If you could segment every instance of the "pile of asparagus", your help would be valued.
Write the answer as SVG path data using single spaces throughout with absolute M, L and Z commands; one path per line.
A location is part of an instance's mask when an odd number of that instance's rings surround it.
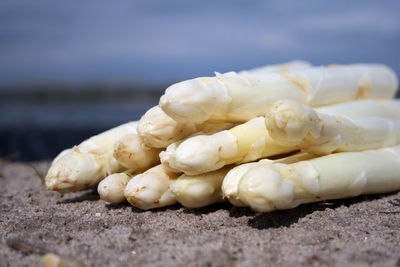
M 236 206 L 247 206 L 258 212 L 267 212 L 279 209 L 289 209 L 304 203 L 400 190 L 400 101 L 392 99 L 398 88 L 398 80 L 394 72 L 386 66 L 374 64 L 335 65 L 315 67 L 306 62 L 295 61 L 284 64 L 268 66 L 242 72 L 215 73 L 215 77 L 203 77 L 185 81 L 169 86 L 160 100 L 159 105 L 148 110 L 139 121 L 130 122 L 97 135 L 72 148 L 61 152 L 53 161 L 45 180 L 47 189 L 62 192 L 71 192 L 96 184 L 101 198 L 107 202 L 116 203 L 127 201 L 134 206 L 144 210 L 168 206 L 178 202 L 189 208 L 197 208 L 227 200 Z

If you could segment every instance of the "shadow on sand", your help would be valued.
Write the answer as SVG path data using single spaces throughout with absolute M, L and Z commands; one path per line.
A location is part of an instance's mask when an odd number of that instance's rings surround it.
M 331 200 L 301 205 L 293 209 L 285 210 L 280 210 L 268 213 L 259 213 L 255 214 L 253 218 L 249 219 L 248 224 L 249 226 L 257 229 L 278 228 L 283 226 L 288 227 L 297 222 L 302 218 L 316 211 L 322 211 L 326 209 L 334 209 L 342 206 L 349 207 L 354 204 L 365 201 L 370 201 L 380 199 L 391 194 L 381 194 L 379 195 L 366 195 L 355 197 L 356 198 Z

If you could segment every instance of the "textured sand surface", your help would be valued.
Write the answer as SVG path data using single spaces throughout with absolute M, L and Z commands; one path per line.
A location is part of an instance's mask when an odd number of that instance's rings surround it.
M 400 193 L 375 196 L 364 196 L 348 200 L 331 201 L 324 203 L 304 205 L 292 210 L 275 212 L 267 214 L 256 214 L 245 208 L 237 208 L 225 203 L 201 209 L 191 210 L 176 205 L 169 208 L 151 211 L 141 211 L 126 204 L 120 205 L 110 205 L 100 200 L 94 188 L 62 196 L 55 192 L 46 191 L 34 169 L 28 164 L 0 162 L 0 266 L 41 266 L 41 258 L 43 254 L 49 252 L 72 257 L 90 266 L 268 266 L 400 266 Z M 45 173 L 48 162 L 33 163 L 39 173 Z

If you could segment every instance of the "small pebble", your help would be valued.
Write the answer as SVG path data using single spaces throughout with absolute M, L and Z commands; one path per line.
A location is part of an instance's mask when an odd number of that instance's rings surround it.
M 70 257 L 62 256 L 51 253 L 48 253 L 42 257 L 43 266 L 46 267 L 84 267 L 87 266 L 83 263 L 75 259 Z

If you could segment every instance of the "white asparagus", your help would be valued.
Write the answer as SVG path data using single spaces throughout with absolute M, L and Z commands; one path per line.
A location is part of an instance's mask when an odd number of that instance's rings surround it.
M 208 173 L 192 176 L 182 175 L 167 171 L 161 164 L 141 174 L 133 177 L 128 184 L 125 189 L 124 195 L 133 206 L 145 210 L 150 209 L 164 207 L 178 202 L 184 206 L 190 208 L 197 208 L 209 205 L 214 203 L 223 201 L 221 189 L 222 182 L 225 176 L 232 166 L 228 166 L 220 170 Z M 309 154 L 301 153 L 296 155 L 290 156 L 283 159 L 277 160 L 277 162 L 293 162 L 302 159 L 310 158 Z
M 239 183 L 244 174 L 252 167 L 260 163 L 256 162 L 251 162 L 253 163 L 242 164 L 231 169 L 226 175 L 223 180 L 222 187 L 223 198 L 228 199 L 231 204 L 235 206 L 241 207 L 245 207 L 247 205 L 239 199 Z M 315 157 L 315 155 L 308 153 L 301 152 L 293 155 L 281 158 L 273 161 L 275 163 L 289 164 L 304 160 L 307 160 Z M 271 160 L 266 159 L 260 161 L 265 161 L 272 162 Z
M 359 100 L 332 105 L 320 107 L 316 109 L 319 112 L 336 115 L 348 116 L 352 118 L 375 117 L 391 119 L 396 120 L 400 120 L 400 100 L 396 99 L 380 100 L 376 100 L 367 99 L 363 100 Z
M 141 174 L 134 176 L 128 183 L 125 189 L 124 194 L 129 203 L 135 207 L 145 210 L 168 206 L 176 203 L 175 197 L 171 191 L 170 186 L 180 174 L 167 171 L 162 165 L 158 165 Z
M 289 146 L 285 143 L 276 142 L 280 137 L 284 139 L 284 135 L 278 135 L 276 141 L 271 137 L 263 120 L 263 117 L 258 117 L 247 122 L 236 126 L 228 130 L 223 131 L 210 135 L 199 135 L 191 137 L 181 142 L 174 143 L 167 147 L 166 151 L 160 153 L 160 158 L 165 167 L 172 171 L 183 172 L 188 175 L 195 175 L 202 173 L 216 170 L 228 164 L 249 162 L 262 158 L 281 154 L 294 151 L 300 147 L 294 145 Z M 375 132 L 386 133 L 388 135 L 384 120 L 380 119 L 356 119 L 376 115 L 377 117 L 400 120 L 400 101 L 396 100 L 384 100 L 380 101 L 368 100 L 362 100 L 321 107 L 316 109 L 318 113 L 320 110 L 330 116 L 340 117 L 339 115 L 352 117 L 354 121 L 371 121 L 382 122 L 376 125 L 372 123 L 367 123 L 365 127 L 369 126 L 365 132 L 375 128 Z M 379 143 L 386 146 L 395 145 L 394 138 L 384 139 L 385 136 L 373 135 L 372 132 L 366 134 L 371 138 L 379 138 L 386 141 L 378 143 L 374 146 L 362 148 L 367 149 L 378 148 Z M 311 153 L 317 153 L 317 151 L 306 150 Z M 284 107 L 290 108 L 290 103 Z M 293 99 L 288 102 L 294 103 Z M 325 148 L 329 145 L 325 143 Z M 304 119 L 305 123 L 309 121 Z M 393 123 L 397 125 L 398 121 Z M 335 119 L 333 122 L 338 123 Z M 345 122 L 349 122 L 348 118 Z
M 159 106 L 155 106 L 147 111 L 141 118 L 139 122 L 138 129 L 138 133 L 143 139 L 146 144 L 151 147 L 159 148 L 163 148 L 174 142 L 178 141 L 192 134 L 197 131 L 196 124 L 192 123 L 180 123 L 174 120 L 165 113 Z
M 159 163 L 159 156 L 158 156 L 162 149 L 147 147 L 149 146 L 145 145 L 143 139 L 136 133 L 131 133 L 123 137 L 115 144 L 114 151 L 114 156 L 121 165 L 130 170 L 135 171 L 142 171 L 147 169 Z
M 181 140 L 197 132 L 208 133 L 222 128 L 226 126 L 224 123 L 215 123 L 209 122 L 200 124 L 188 122 L 183 123 L 175 121 L 164 112 L 159 106 L 155 106 L 147 111 L 140 120 L 138 127 L 138 134 L 142 137 L 145 144 L 150 147 L 159 148 L 164 148 L 173 143 Z M 311 67 L 310 63 L 303 61 L 296 60 L 296 61 L 273 65 L 268 65 L 253 69 L 239 72 L 239 74 L 272 72 L 293 70 Z
M 263 157 L 286 153 L 295 150 L 295 149 L 279 145 L 269 137 L 267 130 L 265 126 L 264 117 L 258 117 L 248 122 L 234 127 L 229 130 L 225 130 L 211 135 L 198 135 L 187 139 L 182 142 L 170 145 L 167 150 L 160 153 L 160 158 L 165 167 L 172 171 L 183 172 L 188 175 L 195 175 L 220 169 L 224 166 L 229 164 L 253 161 Z
M 133 174 L 129 172 L 122 173 L 115 173 L 108 176 L 101 181 L 98 185 L 97 190 L 101 199 L 107 202 L 112 203 L 121 203 L 126 201 L 126 197 L 124 195 L 124 191 L 130 179 L 132 178 Z
M 362 118 L 352 118 L 345 116 L 320 112 L 314 109 L 299 103 L 295 101 L 286 99 L 282 100 L 276 102 L 266 116 L 265 122 L 270 135 L 278 144 L 289 147 L 299 147 L 304 151 L 320 155 L 329 154 L 333 152 L 360 151 L 371 149 L 376 149 L 395 145 L 400 143 L 400 121 L 374 117 Z
M 222 182 L 225 176 L 232 167 L 227 167 L 222 169 L 212 172 L 201 174 L 194 176 L 189 176 L 184 174 L 179 177 L 171 186 L 172 193 L 175 195 L 177 201 L 184 206 L 188 208 L 198 208 L 206 206 L 215 203 L 223 201 L 221 188 Z
M 181 140 L 197 132 L 207 133 L 223 129 L 230 126 L 230 123 L 210 122 L 200 124 L 190 123 L 181 123 L 174 120 L 165 113 L 159 106 L 155 106 L 147 111 L 142 117 L 139 122 L 138 129 L 138 134 L 143 138 L 143 142 L 149 147 L 158 148 L 164 148 L 173 143 Z
M 174 84 L 167 88 L 159 103 L 161 108 L 176 121 L 198 123 L 210 120 L 223 121 L 242 122 L 265 114 L 275 101 L 284 98 L 289 98 L 314 107 L 365 98 L 382 99 L 392 98 L 396 92 L 398 85 L 396 74 L 387 66 L 375 64 L 355 64 L 330 67 L 315 67 L 285 72 L 249 73 L 238 74 L 234 72 L 230 72 L 223 74 L 216 73 L 216 77 L 202 77 Z
M 223 201 L 221 190 L 222 181 L 230 168 L 225 168 L 214 172 L 192 176 L 183 175 L 167 171 L 161 164 L 141 174 L 134 176 L 125 188 L 124 194 L 129 203 L 140 209 L 146 210 L 155 208 L 159 208 L 172 205 L 178 202 L 184 206 L 190 208 L 197 208 L 209 205 L 214 203 Z
M 115 142 L 123 136 L 127 134 L 136 132 L 137 122 L 129 122 L 92 137 L 86 140 L 77 146 L 74 147 L 68 152 L 63 151 L 61 156 L 55 159 L 49 169 L 45 179 L 45 183 L 48 190 L 53 190 L 61 192 L 67 192 L 76 191 L 99 182 L 108 175 L 112 173 L 123 171 L 124 169 L 113 156 L 113 149 Z
M 252 166 L 258 163 L 256 162 L 250 162 L 252 163 L 243 164 L 239 165 L 236 167 L 230 170 L 224 178 L 223 181 L 221 188 L 222 189 L 223 197 L 224 198 L 228 199 L 231 204 L 238 207 L 244 207 L 247 205 L 239 199 L 239 197 L 238 190 L 239 190 L 238 186 L 241 179 L 251 166 Z
M 290 209 L 304 203 L 315 202 L 323 200 L 353 197 L 363 194 L 371 194 L 391 192 L 400 190 L 400 145 L 394 147 L 361 152 L 345 152 L 333 154 L 292 164 L 283 164 L 261 161 L 257 164 L 250 167 L 242 177 L 239 184 L 239 199 L 254 210 L 258 212 L 268 212 L 278 209 Z
M 51 164 L 53 164 L 66 155 L 72 152 L 73 150 L 73 148 L 67 148 L 69 149 L 65 149 L 58 154 L 53 160 Z
M 230 173 L 235 169 L 240 169 L 240 166 L 233 168 L 233 166 L 227 166 L 219 170 L 212 172 L 191 176 L 183 174 L 173 183 L 169 185 L 178 202 L 188 208 L 200 208 L 215 203 L 224 201 L 224 196 L 223 191 L 227 189 L 232 189 L 233 181 L 228 184 L 225 181 Z M 307 153 L 306 153 L 297 153 L 297 154 L 288 156 L 274 161 L 274 162 L 285 163 L 291 163 L 312 158 L 315 156 Z M 240 204 L 239 200 L 235 202 L 232 194 L 228 199 L 233 203 Z M 244 205 L 236 205 L 240 207 Z M 237 181 L 236 188 L 239 181 Z

